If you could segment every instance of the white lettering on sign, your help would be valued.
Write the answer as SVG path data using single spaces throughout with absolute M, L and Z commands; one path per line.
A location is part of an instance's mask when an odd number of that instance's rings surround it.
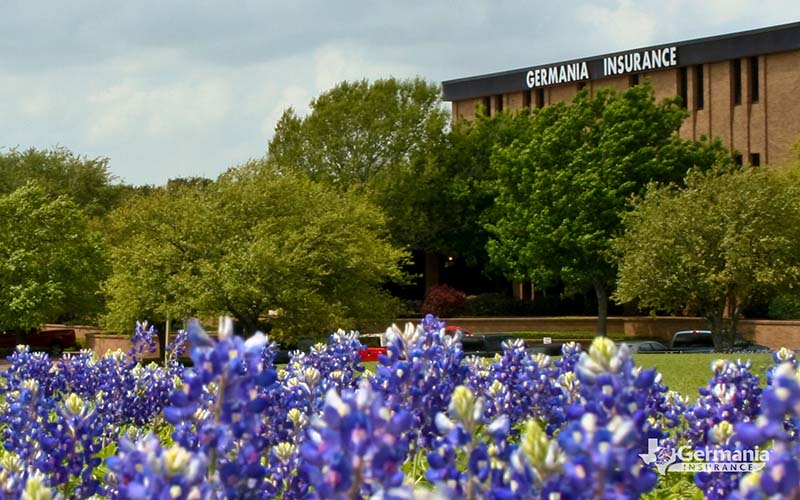
M 539 87 L 576 81 L 589 79 L 589 75 L 587 63 L 585 62 L 579 62 L 534 69 L 527 72 L 526 79 L 527 86 L 530 88 Z
M 603 76 L 611 76 L 671 67 L 677 65 L 677 48 L 674 46 L 623 54 L 607 57 L 603 59 Z
M 600 78 L 672 67 L 677 65 L 677 46 L 659 48 L 630 52 L 603 58 L 603 75 L 594 75 L 594 78 Z M 587 61 L 557 65 L 529 70 L 526 74 L 526 83 L 528 88 L 541 87 L 590 79 Z

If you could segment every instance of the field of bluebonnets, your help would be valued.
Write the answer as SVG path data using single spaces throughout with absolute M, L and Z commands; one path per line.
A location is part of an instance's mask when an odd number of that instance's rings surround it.
M 763 390 L 746 362 L 719 361 L 711 367 L 709 384 L 693 402 L 668 391 L 655 371 L 637 368 L 626 348 L 598 337 L 586 353 L 577 345 L 566 345 L 561 359 L 527 355 L 521 342 L 506 344 L 503 355 L 488 363 L 464 356 L 458 338 L 445 335 L 437 318 L 426 317 L 419 326 L 388 329 L 389 352 L 371 373 L 359 365 L 357 333 L 339 332 L 279 369 L 272 363 L 277 349 L 260 333 L 246 340 L 224 333 L 213 341 L 196 322 L 170 346 L 166 366 L 138 362 L 150 345 L 152 329 L 138 325 L 134 350 L 97 359 L 87 352 L 66 356 L 54 363 L 46 355 L 19 348 L 3 378 L 3 400 L 0 412 L 4 449 L 0 463 L 0 499 L 104 498 L 113 499 L 417 499 L 636 498 L 648 494 L 681 499 L 683 492 L 668 489 L 677 483 L 642 461 L 650 439 L 664 439 L 700 450 L 770 450 L 765 471 L 750 473 L 700 473 L 689 477 L 708 498 L 769 498 L 798 496 L 798 418 L 800 414 L 800 380 L 793 352 L 778 351 Z M 178 361 L 188 337 L 193 367 L 185 368 Z

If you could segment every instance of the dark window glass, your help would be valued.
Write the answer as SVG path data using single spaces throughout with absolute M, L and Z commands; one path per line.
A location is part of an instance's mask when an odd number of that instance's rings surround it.
M 734 156 L 734 160 L 735 164 L 741 166 L 743 163 L 743 156 L 740 154 L 738 154 Z
M 704 84 L 703 65 L 697 65 L 695 68 L 695 109 L 704 109 Z
M 489 97 L 484 97 L 483 100 L 484 114 L 487 116 L 491 116 L 491 98 Z
M 681 106 L 686 108 L 688 104 L 688 88 L 687 81 L 688 83 L 687 71 L 687 67 L 680 68 L 679 85 L 679 95 L 681 99 Z
M 537 88 L 536 91 L 536 103 L 535 103 L 537 108 L 541 108 L 544 107 L 544 89 L 542 88 Z
M 578 89 L 578 91 L 583 90 L 586 86 L 586 82 L 579 82 L 577 87 Z
M 741 104 L 742 92 L 741 64 L 740 59 L 736 59 L 732 61 L 731 69 L 732 75 L 732 89 L 733 97 L 732 99 L 735 106 Z
M 760 166 L 760 154 L 758 153 L 752 153 L 750 156 L 750 164 L 753 166 Z
M 496 97 L 496 101 L 497 105 L 496 108 L 496 112 L 502 112 L 503 110 L 503 95 L 497 95 Z
M 639 74 L 634 74 L 629 76 L 629 87 L 633 87 L 639 85 L 640 81 L 640 79 Z
M 758 57 L 756 56 L 750 58 L 750 98 L 751 102 L 759 102 L 759 68 Z
M 532 107 L 531 106 L 531 93 L 530 91 L 526 91 L 524 92 L 523 93 L 523 107 L 528 108 Z

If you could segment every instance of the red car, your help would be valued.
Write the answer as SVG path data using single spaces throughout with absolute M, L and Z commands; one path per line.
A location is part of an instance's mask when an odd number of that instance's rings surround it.
M 387 349 L 384 345 L 385 343 L 383 334 L 366 334 L 360 336 L 359 339 L 365 347 L 358 352 L 362 362 L 376 362 L 381 354 L 387 354 Z
M 57 329 L 41 331 L 34 328 L 27 331 L 13 330 L 0 332 L 0 351 L 7 353 L 13 352 L 17 345 L 23 344 L 29 346 L 31 350 L 38 351 L 46 351 L 52 356 L 60 356 L 65 349 L 77 346 L 75 331 L 72 329 Z
M 457 331 L 458 331 L 462 332 L 462 336 L 472 336 L 472 332 L 469 330 L 463 327 L 457 326 L 446 326 L 445 329 L 445 333 L 451 335 L 455 335 Z

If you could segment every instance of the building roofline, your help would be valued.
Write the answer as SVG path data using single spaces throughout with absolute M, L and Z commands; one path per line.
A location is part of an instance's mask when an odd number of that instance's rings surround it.
M 557 66 L 585 63 L 591 64 L 590 77 L 574 81 L 602 79 L 606 77 L 596 71 L 605 59 L 628 54 L 657 50 L 675 46 L 680 54 L 677 63 L 678 67 L 749 56 L 800 49 L 800 22 L 779 25 L 670 43 L 665 43 L 581 58 L 531 66 L 499 72 L 442 81 L 444 100 L 452 101 L 510 92 L 529 90 L 531 86 L 527 85 L 525 78 L 529 71 Z

